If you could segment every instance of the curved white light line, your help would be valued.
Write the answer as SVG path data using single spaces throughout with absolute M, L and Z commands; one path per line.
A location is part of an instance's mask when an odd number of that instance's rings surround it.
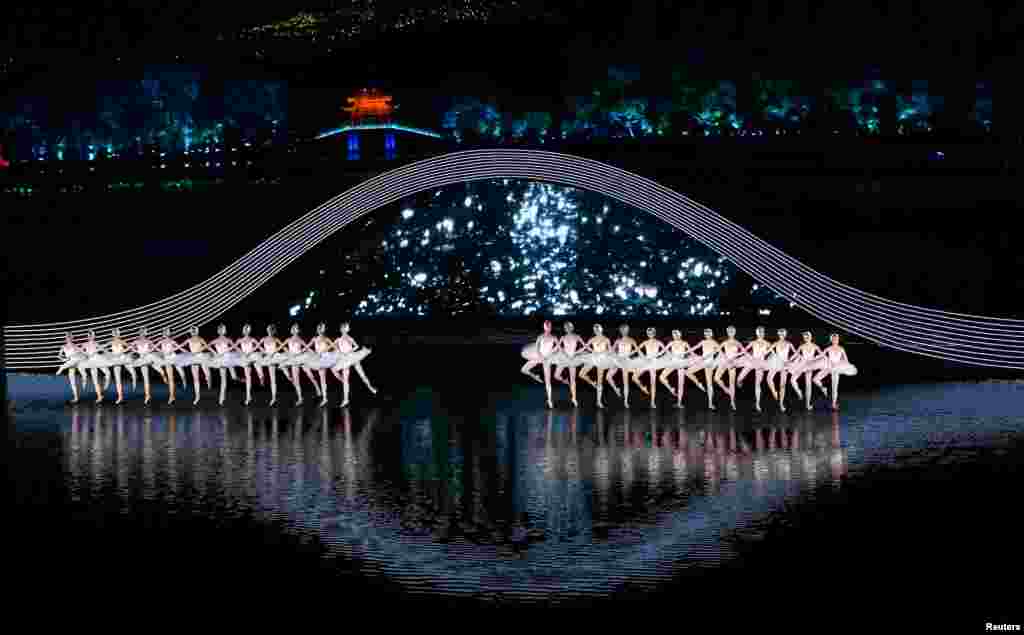
M 919 354 L 976 365 L 1019 369 L 1024 367 L 1016 340 L 1024 331 L 1024 321 L 964 315 L 898 303 L 851 288 L 814 271 L 706 207 L 652 181 L 591 160 L 549 152 L 524 150 L 481 150 L 456 153 L 417 162 L 373 178 L 345 192 L 298 219 L 209 280 L 159 302 L 114 315 L 71 322 L 6 327 L 9 368 L 36 368 L 54 365 L 63 331 L 119 327 L 126 331 L 145 325 L 153 331 L 168 325 L 176 335 L 193 323 L 201 324 L 220 315 L 297 258 L 349 222 L 377 208 L 425 190 L 460 182 L 501 178 L 534 179 L 595 191 L 649 212 L 684 231 L 736 263 L 739 268 L 784 297 L 798 296 L 794 301 L 812 314 L 882 345 Z

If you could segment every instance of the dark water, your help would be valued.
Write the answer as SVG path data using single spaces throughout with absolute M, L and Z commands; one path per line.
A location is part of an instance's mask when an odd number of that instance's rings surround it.
M 592 392 L 581 387 L 583 408 L 544 410 L 541 386 L 413 376 L 389 391 L 382 368 L 375 369 L 382 394 L 374 398 L 357 385 L 351 408 L 237 406 L 240 389 L 232 385 L 233 406 L 142 406 L 137 394 L 126 405 L 64 404 L 66 383 L 47 377 L 9 376 L 9 392 L 18 405 L 8 426 L 12 458 L 6 462 L 17 495 L 9 524 L 17 529 L 23 591 L 66 578 L 78 582 L 75 600 L 104 595 L 107 582 L 116 584 L 118 598 L 169 592 L 271 594 L 294 601 L 333 596 L 341 603 L 398 601 L 421 607 L 476 605 L 614 607 L 627 600 L 665 611 L 688 610 L 721 625 L 743 618 L 802 631 L 826 618 L 915 624 L 960 620 L 974 631 L 993 619 L 1018 623 L 1019 530 L 1024 384 L 1001 382 L 949 382 L 848 388 L 839 413 L 828 412 L 819 398 L 814 412 L 755 415 L 748 393 L 739 398 L 739 411 L 708 412 L 694 393 L 686 410 L 648 410 L 638 398 L 628 412 L 613 397 L 608 412 L 592 408 Z M 735 613 L 700 613 L 723 604 Z M 252 618 L 258 604 L 237 609 Z

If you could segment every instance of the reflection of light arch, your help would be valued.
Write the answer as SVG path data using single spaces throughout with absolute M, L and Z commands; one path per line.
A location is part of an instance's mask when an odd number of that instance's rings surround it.
M 433 131 L 396 124 L 358 124 L 354 125 L 348 125 L 338 128 L 326 131 L 314 138 L 318 140 L 344 133 L 353 132 L 383 130 L 395 130 L 438 139 L 443 139 L 442 135 Z
M 810 268 L 708 208 L 653 181 L 606 164 L 572 155 L 532 150 L 500 149 L 458 152 L 420 161 L 374 177 L 352 188 L 296 220 L 218 274 L 186 290 L 144 307 L 105 316 L 67 322 L 4 327 L 7 344 L 6 368 L 17 369 L 55 366 L 63 331 L 105 330 L 116 327 L 130 331 L 144 325 L 152 330 L 170 327 L 175 335 L 185 333 L 190 325 L 207 323 L 229 310 L 291 263 L 344 226 L 374 210 L 420 192 L 462 182 L 503 178 L 537 180 L 593 191 L 655 215 L 731 260 L 738 268 L 808 312 L 840 328 L 887 347 L 941 359 L 982 366 L 1024 369 L 1024 321 L 963 315 L 894 302 L 844 285 Z

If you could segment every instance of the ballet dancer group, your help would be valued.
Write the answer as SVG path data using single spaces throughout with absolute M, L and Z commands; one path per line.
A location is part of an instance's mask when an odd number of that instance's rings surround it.
M 252 370 L 256 371 L 260 384 L 264 381 L 263 369 L 268 369 L 271 391 L 271 406 L 277 402 L 276 372 L 280 370 L 295 388 L 298 406 L 303 403 L 300 371 L 305 371 L 324 407 L 328 404 L 326 373 L 329 369 L 343 385 L 343 408 L 349 404 L 349 371 L 354 367 L 368 389 L 376 393 L 361 365 L 372 350 L 358 345 L 349 334 L 349 323 L 341 324 L 341 336 L 333 340 L 326 336 L 326 325 L 317 325 L 317 336 L 306 342 L 301 338 L 299 325 L 291 326 L 291 337 L 282 341 L 275 336 L 276 328 L 268 325 L 265 338 L 258 340 L 250 336 L 251 326 L 244 325 L 241 339 L 233 340 L 227 336 L 227 327 L 219 325 L 217 338 L 209 342 L 200 337 L 198 327 L 190 327 L 190 337 L 180 343 L 171 337 L 170 328 L 164 328 L 162 338 L 155 341 L 148 338 L 146 328 L 141 328 L 138 337 L 130 341 L 122 339 L 120 329 L 113 328 L 111 341 L 105 345 L 97 342 L 95 331 L 89 331 L 83 345 L 74 344 L 71 332 L 66 334 L 66 342 L 59 352 L 63 363 L 56 374 L 67 371 L 75 404 L 80 399 L 76 373 L 80 375 L 84 392 L 91 374 L 97 404 L 102 402 L 113 370 L 117 394 L 117 404 L 124 403 L 122 368 L 130 373 L 133 389 L 136 385 L 136 369 L 142 369 L 146 405 L 151 401 L 149 369 L 155 370 L 169 387 L 169 405 L 175 402 L 175 371 L 180 377 L 183 389 L 187 389 L 185 368 L 191 368 L 194 382 L 194 405 L 201 401 L 200 370 L 205 375 L 207 390 L 212 389 L 211 369 L 220 369 L 220 406 L 225 402 L 228 376 L 237 381 L 236 369 L 243 369 L 246 388 L 246 406 L 252 402 Z M 104 375 L 104 386 L 100 389 L 98 372 Z
M 542 335 L 522 349 L 522 355 L 527 361 L 520 371 L 546 386 L 548 407 L 553 407 L 551 378 L 569 385 L 572 404 L 578 407 L 575 369 L 580 368 L 579 377 L 596 389 L 597 407 L 603 408 L 603 380 L 607 382 L 628 408 L 630 378 L 650 400 L 650 407 L 655 409 L 656 378 L 676 399 L 676 407 L 682 409 L 686 379 L 690 379 L 708 397 L 708 408 L 714 410 L 714 385 L 718 385 L 730 398 L 732 410 L 736 409 L 736 390 L 752 370 L 755 374 L 755 409 L 761 411 L 761 381 L 766 378 L 769 390 L 784 413 L 787 378 L 800 399 L 806 398 L 806 409 L 812 410 L 812 382 L 827 398 L 830 392 L 821 382 L 827 376 L 831 376 L 832 410 L 838 410 L 838 377 L 857 375 L 857 369 L 850 362 L 837 334 L 830 335 L 831 345 L 824 350 L 814 343 L 811 332 L 803 332 L 803 343 L 798 347 L 789 342 L 786 329 L 778 329 L 778 338 L 774 343 L 766 340 L 764 327 L 756 328 L 756 338 L 745 345 L 735 338 L 736 329 L 728 326 L 726 338 L 720 342 L 714 339 L 712 330 L 706 328 L 703 341 L 692 347 L 684 340 L 679 330 L 672 330 L 672 339 L 667 344 L 657 339 L 655 328 L 646 329 L 647 339 L 639 344 L 629 336 L 629 326 L 620 326 L 621 337 L 613 343 L 605 336 L 600 325 L 593 326 L 594 336 L 587 341 L 575 334 L 572 323 L 565 323 L 562 338 L 552 334 L 552 322 L 544 321 Z M 621 393 L 613 378 L 621 369 L 623 376 Z M 539 364 L 543 367 L 543 380 L 531 371 Z M 678 390 L 668 381 L 674 371 L 678 377 Z M 640 381 L 645 373 L 650 373 L 649 389 Z M 798 382 L 801 377 L 806 377 L 806 393 L 802 392 Z M 591 369 L 597 369 L 597 382 L 589 377 Z M 703 369 L 706 388 L 697 375 Z M 566 368 L 570 370 L 568 381 L 563 377 Z M 780 375 L 778 390 L 775 385 L 775 375 Z M 729 383 L 721 381 L 727 374 Z

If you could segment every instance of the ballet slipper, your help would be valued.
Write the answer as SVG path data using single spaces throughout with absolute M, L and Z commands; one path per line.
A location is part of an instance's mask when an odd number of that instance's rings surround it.
M 344 408 L 348 406 L 349 404 L 349 400 L 347 399 L 345 399 L 340 405 L 341 408 Z
M 368 390 L 373 394 L 377 394 L 378 390 L 371 386 L 367 386 Z
M 299 398 L 296 403 L 296 404 L 294 405 L 299 406 L 303 405 L 304 400 L 301 398 Z
M 150 395 L 146 395 L 144 401 L 144 405 L 148 405 L 149 404 L 151 400 L 151 396 Z
M 276 397 L 274 398 L 272 398 L 268 405 L 270 406 L 274 406 L 276 403 Z
M 123 402 L 123 397 L 120 397 L 116 400 L 115 405 L 121 405 Z
M 576 399 L 574 397 L 571 401 L 574 407 L 578 407 L 578 403 Z
M 549 400 L 547 400 L 547 406 L 548 408 L 552 408 L 554 407 L 552 402 L 549 398 Z

